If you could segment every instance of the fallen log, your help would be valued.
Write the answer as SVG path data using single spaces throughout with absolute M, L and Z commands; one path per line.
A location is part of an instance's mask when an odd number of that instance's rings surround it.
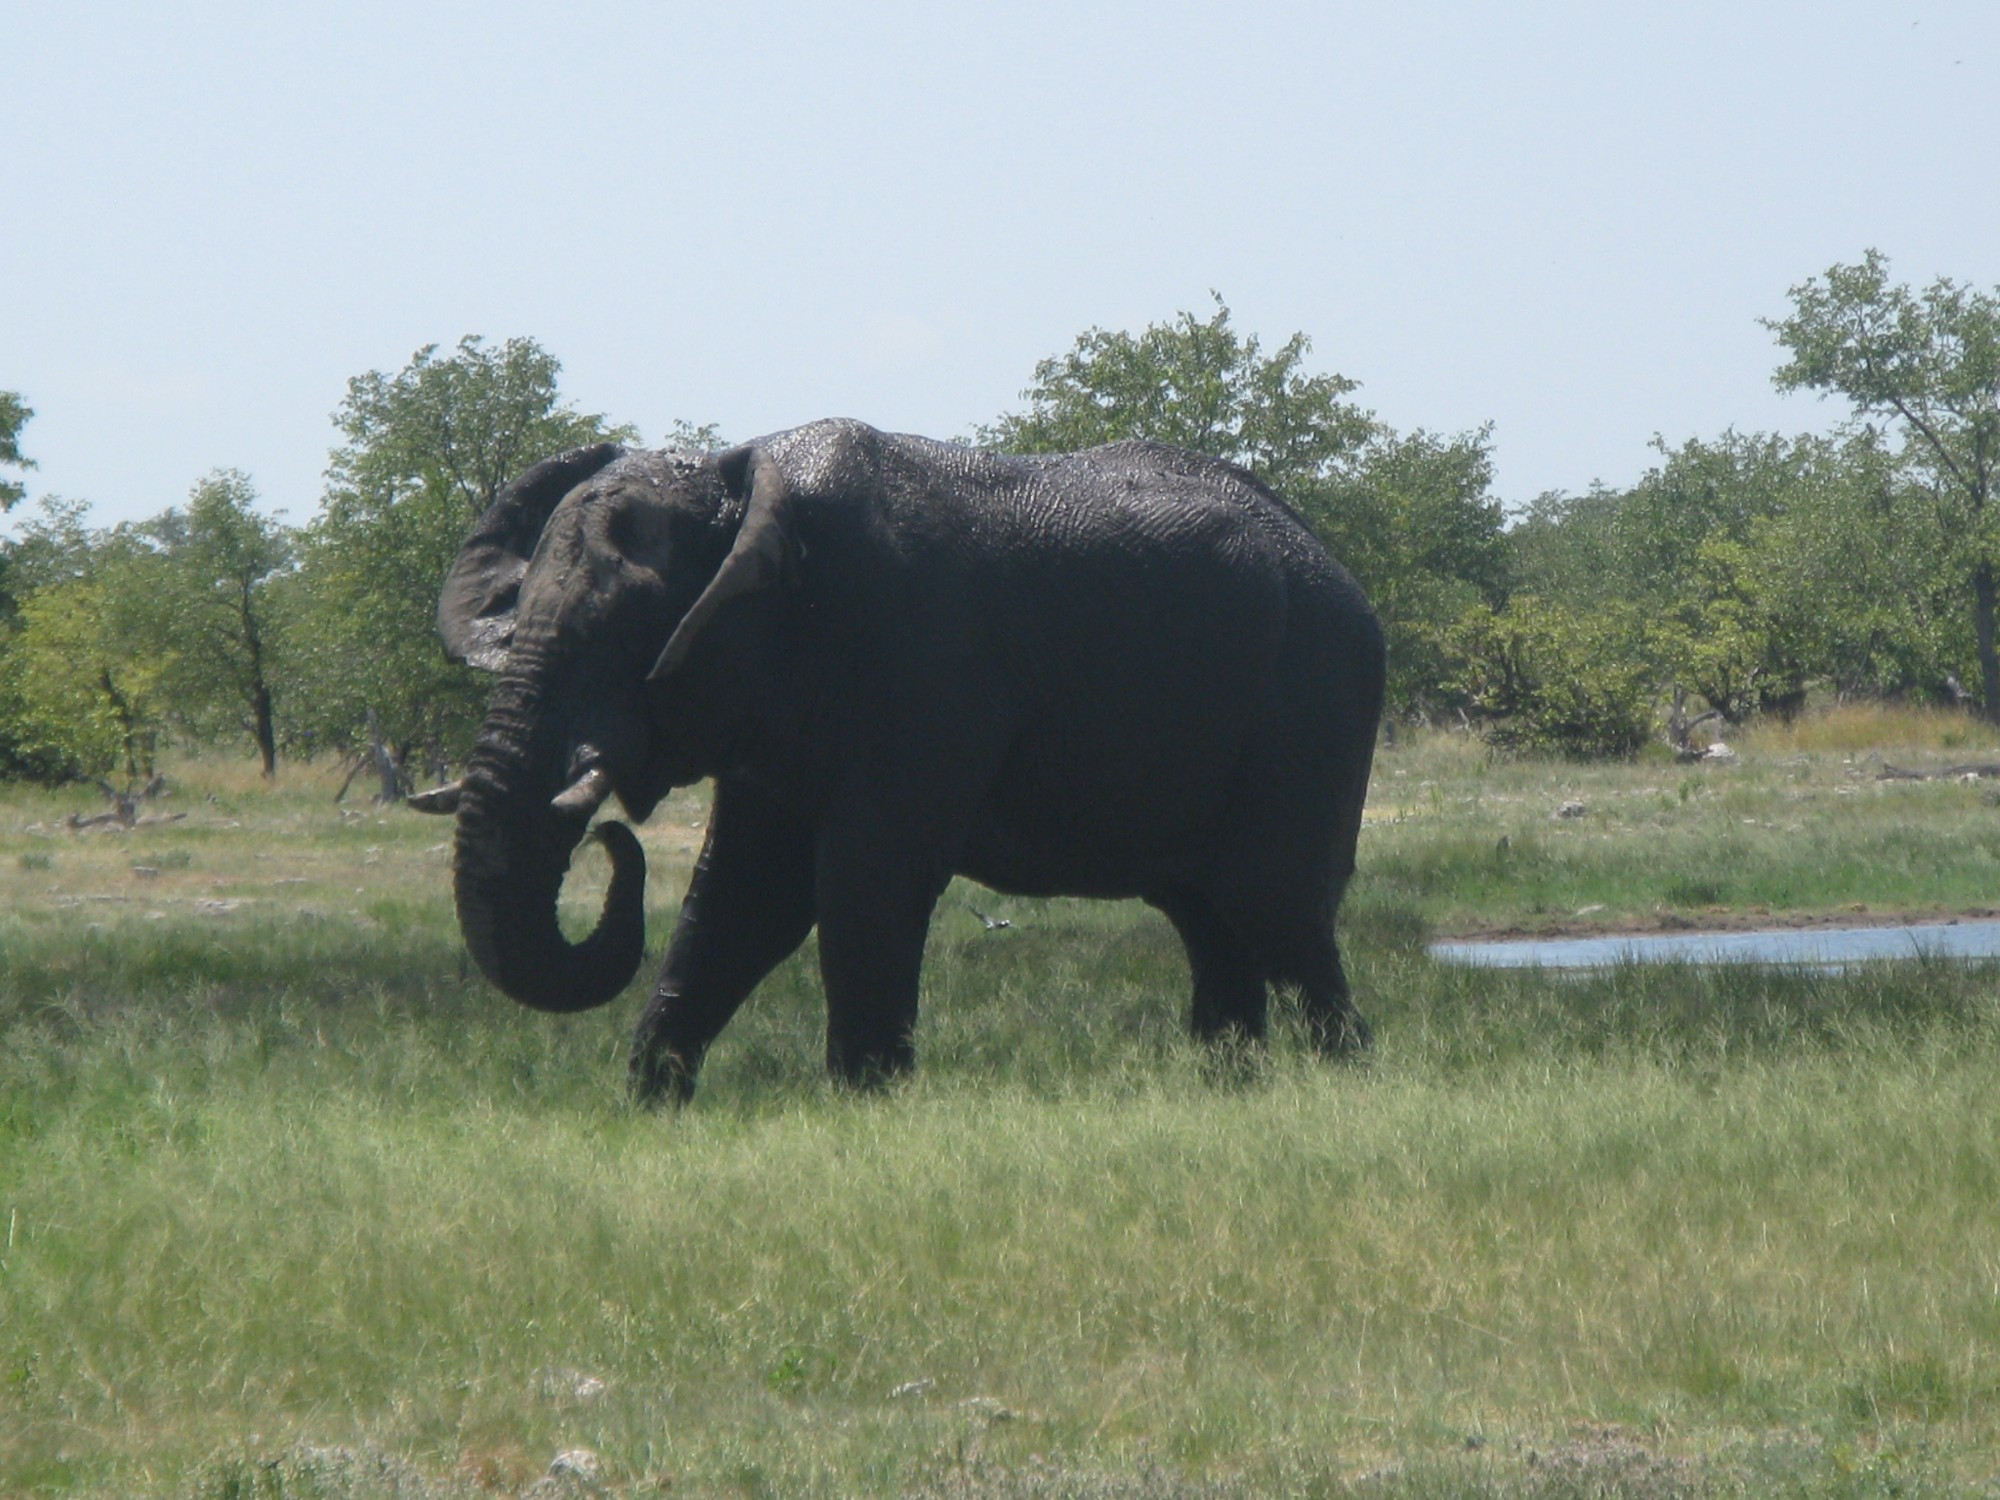
M 1877 775 L 1877 780 L 1917 780 L 1981 778 L 2000 778 L 2000 763 L 1961 764 L 1928 771 L 1902 768 L 1885 763 Z
M 72 832 L 88 831 L 99 828 L 115 827 L 122 830 L 132 826 L 120 819 L 116 811 L 88 816 L 73 812 L 63 817 L 61 826 Z

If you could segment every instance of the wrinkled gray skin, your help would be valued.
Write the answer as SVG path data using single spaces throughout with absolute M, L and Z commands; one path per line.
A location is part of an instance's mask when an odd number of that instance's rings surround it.
M 1280 501 L 1242 470 L 1158 444 L 1123 443 L 1065 456 L 1015 459 L 829 420 L 716 455 L 586 448 L 537 465 L 512 484 L 467 540 L 443 592 L 438 621 L 449 652 L 499 676 L 464 782 L 414 800 L 457 815 L 456 904 L 469 950 L 496 986 L 532 1008 L 574 1012 L 610 1001 L 642 959 L 644 856 L 627 826 L 598 824 L 614 873 L 597 929 L 574 945 L 559 932 L 555 902 L 572 854 L 608 796 L 641 821 L 670 789 L 714 777 L 713 816 L 654 995 L 639 1022 L 629 1069 L 637 1097 L 685 1099 L 707 1048 L 760 980 L 817 926 L 828 1012 L 827 1063 L 837 1079 L 867 1085 L 911 1066 L 922 948 L 935 902 L 954 873 L 1009 893 L 1143 898 L 1171 919 L 1193 966 L 1193 1032 L 1209 1040 L 1264 1035 L 1267 981 L 1297 987 L 1310 1033 L 1332 1055 L 1367 1045 L 1334 942 L 1334 913 L 1351 872 L 1384 684 L 1381 630 L 1358 587 Z

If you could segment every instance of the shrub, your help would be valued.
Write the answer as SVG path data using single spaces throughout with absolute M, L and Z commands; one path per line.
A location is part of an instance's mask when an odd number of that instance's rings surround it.
M 1550 751 L 1577 757 L 1629 756 L 1645 743 L 1652 731 L 1656 678 L 1646 650 L 1646 632 L 1635 611 L 1612 606 L 1586 613 L 1523 594 L 1498 611 L 1480 605 L 1466 612 L 1444 636 L 1453 679 L 1449 685 L 1463 695 L 1489 742 L 1506 747 Z

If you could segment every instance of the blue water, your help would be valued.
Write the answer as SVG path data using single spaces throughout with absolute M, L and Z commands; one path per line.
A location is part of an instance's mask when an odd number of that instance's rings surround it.
M 1602 968 L 1627 963 L 1744 963 L 1838 968 L 1861 962 L 1919 957 L 1961 959 L 2000 958 L 2000 921 L 1983 920 L 1946 924 L 1604 936 L 1591 938 L 1435 943 L 1429 951 L 1444 961 L 1486 967 Z

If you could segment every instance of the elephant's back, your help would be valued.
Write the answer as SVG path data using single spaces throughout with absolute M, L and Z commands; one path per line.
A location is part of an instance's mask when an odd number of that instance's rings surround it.
M 817 578 L 808 638 L 839 659 L 838 714 L 871 749 L 863 760 L 917 757 L 920 777 L 958 787 L 949 816 L 966 818 L 963 870 L 1002 888 L 1130 895 L 1174 881 L 1209 857 L 1257 780 L 1296 780 L 1298 820 L 1330 829 L 1338 767 L 1354 762 L 1353 726 L 1372 740 L 1369 675 L 1379 679 L 1380 637 L 1361 592 L 1294 513 L 1243 469 L 1158 444 L 1124 443 L 1064 456 L 1008 456 L 840 423 L 790 436 L 785 466 L 804 503 L 805 576 Z
M 1202 866 L 1244 805 L 1246 775 L 1296 777 L 1299 817 L 1331 825 L 1339 767 L 1354 760 L 1353 726 L 1364 717 L 1371 741 L 1381 650 L 1379 629 L 1358 588 L 1289 509 L 1240 470 L 1155 444 L 1124 445 L 1024 464 L 1025 475 L 987 502 L 1005 515 L 1003 556 L 985 571 L 991 590 L 974 586 L 974 636 L 1020 712 L 969 853 L 968 872 L 1002 886 L 1131 895 L 1172 882 Z

